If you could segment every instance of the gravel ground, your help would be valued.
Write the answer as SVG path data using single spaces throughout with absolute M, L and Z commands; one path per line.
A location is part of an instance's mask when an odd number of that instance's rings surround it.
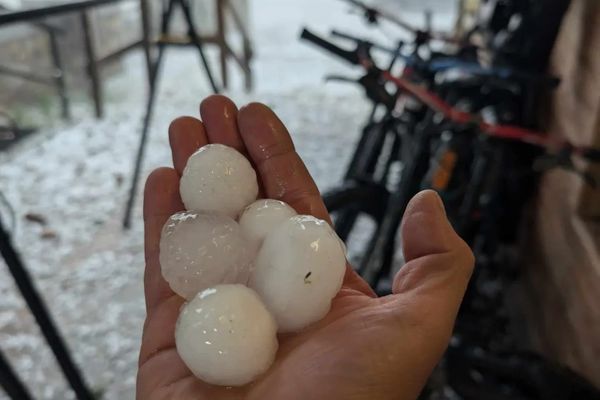
M 133 54 L 126 59 L 123 73 L 107 82 L 107 117 L 99 122 L 89 116 L 89 104 L 77 104 L 75 111 L 77 124 L 48 126 L 38 134 L 0 155 L 0 187 L 16 211 L 17 223 L 14 240 L 88 382 L 107 399 L 133 399 L 137 357 L 144 312 L 141 281 L 143 271 L 141 199 L 136 202 L 133 228 L 125 233 L 119 227 L 125 201 L 130 171 L 137 140 L 145 93 L 141 54 Z M 359 17 L 348 13 L 348 7 L 338 1 L 307 0 L 292 2 L 259 0 L 252 2 L 251 17 L 257 55 L 255 65 L 257 88 L 252 94 L 244 94 L 238 77 L 228 94 L 240 104 L 255 99 L 273 107 L 290 129 L 299 151 L 322 190 L 339 181 L 362 122 L 369 108 L 359 89 L 338 84 L 324 85 L 321 79 L 326 72 L 359 73 L 297 41 L 298 31 L 304 23 L 324 33 L 334 26 L 389 43 L 390 26 L 383 30 L 365 28 Z M 2 264 L 0 284 L 0 345 L 37 399 L 70 399 L 74 396 L 67 388 L 53 358 L 6 270 Z M 154 167 L 170 163 L 166 131 L 169 123 L 176 116 L 196 113 L 198 103 L 209 91 L 200 71 L 196 55 L 190 50 L 170 50 L 167 56 L 143 174 L 147 175 Z M 416 2 L 410 0 L 410 18 L 421 21 L 423 17 L 412 11 Z M 445 13 L 436 22 L 451 22 Z M 31 222 L 37 215 L 44 221 Z

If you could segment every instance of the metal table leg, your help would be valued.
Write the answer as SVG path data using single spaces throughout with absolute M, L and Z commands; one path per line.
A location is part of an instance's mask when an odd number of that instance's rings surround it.
M 151 72 L 150 87 L 139 145 L 135 161 L 134 169 L 123 221 L 123 228 L 128 229 L 131 225 L 131 218 L 136 196 L 144 155 L 150 123 L 156 95 L 159 75 L 166 44 L 164 43 L 159 43 L 159 52 Z M 168 35 L 169 27 L 171 18 L 175 4 L 179 4 L 183 11 L 186 21 L 190 38 L 194 46 L 198 50 L 201 60 L 210 83 L 215 93 L 219 92 L 214 79 L 203 50 L 203 44 L 195 29 L 188 5 L 184 0 L 169 0 L 167 8 L 163 13 L 161 28 L 161 36 L 164 37 Z
M 194 22 L 192 17 L 188 2 L 185 0 L 177 0 L 180 4 L 184 14 L 185 19 L 187 23 L 188 30 L 188 34 L 193 44 L 196 48 L 199 54 L 208 79 L 212 89 L 214 93 L 219 93 L 219 89 L 214 78 L 209 65 L 205 54 L 203 48 L 203 43 L 198 33 L 195 28 Z
M 225 0 L 234 23 L 242 35 L 243 43 L 243 56 L 238 59 L 234 54 L 234 57 L 244 72 L 245 78 L 245 87 L 246 91 L 252 90 L 253 84 L 252 73 L 250 64 L 253 56 L 252 51 L 252 47 L 248 32 L 247 31 L 243 21 L 235 7 L 226 0 Z M 230 48 L 226 49 L 231 52 Z
M 61 102 L 62 114 L 63 119 L 67 120 L 71 120 L 70 105 L 67 95 L 65 79 L 65 70 L 60 52 L 56 35 L 58 34 L 51 29 L 47 31 L 50 47 L 51 55 L 54 66 L 58 73 L 54 78 L 55 85 L 57 89 Z
M 82 400 L 93 400 L 94 396 L 86 385 L 78 369 L 73 361 L 67 348 L 63 340 L 55 326 L 50 316 L 45 304 L 34 286 L 32 281 L 20 257 L 12 245 L 9 234 L 5 230 L 0 220 L 0 254 L 4 259 L 21 293 L 40 328 L 49 346 L 53 352 L 65 376 L 76 395 L 77 399 Z
M 228 47 L 226 39 L 226 24 L 225 7 L 227 6 L 226 1 L 228 0 L 217 0 L 217 38 L 219 47 L 220 55 L 220 61 L 222 81 L 223 88 L 228 88 L 228 73 L 227 69 Z
M 101 88 L 100 84 L 98 67 L 97 62 L 93 35 L 89 13 L 86 11 L 82 11 L 80 15 L 84 36 L 84 42 L 87 59 L 87 69 L 91 84 L 92 93 L 95 109 L 96 116 L 101 119 L 104 114 Z
M 248 39 L 244 39 L 243 46 L 244 62 L 244 66 L 243 68 L 245 76 L 245 90 L 249 92 L 253 89 L 253 76 L 251 68 L 252 50 L 251 44 Z
M 146 108 L 146 112 L 144 117 L 142 130 L 135 161 L 133 174 L 123 222 L 123 227 L 128 230 L 131 225 L 131 218 L 141 171 L 150 123 L 157 90 L 159 72 L 165 49 L 164 45 L 159 45 L 159 52 L 152 71 Z
M 27 389 L 20 380 L 3 354 L 0 351 L 0 385 L 8 396 L 13 400 L 33 400 Z
M 149 77 L 150 75 L 149 91 L 140 139 L 136 156 L 130 189 L 126 205 L 123 221 L 123 227 L 128 230 L 131 225 L 131 218 L 136 196 L 145 150 L 150 123 L 157 90 L 159 74 L 165 50 L 165 45 L 161 43 L 159 45 L 157 58 L 151 66 Z M 161 24 L 161 33 L 165 35 L 168 31 L 174 6 L 174 0 L 170 0 L 167 7 L 163 12 Z
M 140 7 L 142 30 L 142 44 L 144 52 L 146 64 L 148 81 L 150 85 L 152 78 L 152 46 L 151 23 L 150 24 L 151 11 L 147 0 L 140 0 Z

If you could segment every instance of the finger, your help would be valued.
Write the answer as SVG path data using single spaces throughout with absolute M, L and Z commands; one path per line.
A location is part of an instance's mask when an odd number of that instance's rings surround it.
M 162 228 L 169 217 L 173 214 L 184 209 L 179 193 L 179 177 L 173 168 L 159 168 L 152 172 L 146 182 L 144 195 L 145 254 L 146 265 L 144 279 L 146 306 L 148 315 L 162 301 L 173 294 L 168 284 L 162 277 L 159 260 L 159 245 Z
M 212 95 L 203 100 L 200 106 L 200 111 L 201 117 L 204 123 L 208 139 L 210 143 L 220 143 L 232 147 L 245 154 L 245 149 L 244 144 L 238 130 L 237 121 L 238 110 L 234 103 L 227 97 L 220 95 Z
M 142 341 L 139 357 L 139 365 L 142 365 L 152 357 L 163 351 L 169 350 L 171 348 L 175 347 L 175 328 L 180 310 L 185 301 L 182 297 L 174 295 L 157 304 L 152 314 L 148 316 L 145 322 L 143 330 Z
M 418 304 L 418 310 L 428 310 L 422 315 L 430 320 L 426 322 L 436 324 L 439 331 L 449 335 L 473 269 L 474 257 L 468 246 L 454 231 L 447 219 L 442 201 L 434 191 L 429 190 L 418 193 L 410 202 L 405 213 L 401 229 L 403 241 L 403 251 L 407 262 L 396 275 L 393 285 L 393 294 L 402 294 L 402 300 L 410 299 L 411 303 Z
M 199 148 L 208 143 L 204 126 L 200 120 L 192 117 L 185 116 L 178 118 L 171 122 L 169 129 L 169 139 L 174 167 L 178 174 L 181 175 L 189 157 Z
M 309 214 L 325 220 L 330 221 L 329 215 L 322 200 L 318 189 L 304 164 L 296 152 L 290 136 L 286 128 L 276 115 L 265 105 L 257 103 L 251 103 L 240 110 L 238 116 L 238 125 L 249 156 L 256 168 L 265 190 L 267 197 L 284 201 L 295 209 L 299 214 Z
M 283 201 L 295 209 L 298 213 L 310 215 L 331 222 L 329 215 L 317 187 L 300 157 L 296 152 L 291 138 L 286 128 L 276 115 L 265 105 L 257 103 L 251 103 L 240 110 L 238 114 L 238 126 L 249 156 L 256 168 L 267 197 Z M 367 283 L 352 270 L 348 265 L 343 284 L 374 297 L 374 293 Z

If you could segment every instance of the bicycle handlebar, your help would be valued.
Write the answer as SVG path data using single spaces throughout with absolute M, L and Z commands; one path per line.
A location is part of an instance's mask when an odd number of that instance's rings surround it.
M 333 30 L 330 32 L 331 36 L 336 37 L 354 42 L 358 45 L 363 44 L 371 48 L 377 49 L 390 54 L 395 55 L 399 53 L 399 50 L 392 49 L 378 44 L 368 40 L 362 39 L 337 30 Z M 403 41 L 399 43 L 403 46 Z
M 406 61 L 407 65 L 433 73 L 439 72 L 450 69 L 456 68 L 483 78 L 488 78 L 507 79 L 524 83 L 531 83 L 551 88 L 556 86 L 561 82 L 559 78 L 548 76 L 541 76 L 524 71 L 515 70 L 511 68 L 487 68 L 482 66 L 477 63 L 461 61 L 451 57 L 434 60 L 428 62 L 417 60 L 412 56 L 408 56 L 404 55 L 397 50 L 393 50 L 366 40 L 361 39 L 348 34 L 334 30 L 330 33 L 336 37 L 342 38 L 353 42 L 360 46 L 361 44 L 369 48 L 373 48 L 387 52 Z M 318 36 L 304 28 L 300 37 L 324 49 L 350 63 L 354 65 L 361 65 L 365 60 L 372 64 L 372 60 L 367 60 L 359 54 L 359 50 L 346 50 L 327 40 Z
M 393 75 L 390 71 L 383 71 L 376 67 L 369 55 L 361 55 L 358 50 L 346 50 L 304 29 L 302 32 L 301 37 L 354 65 L 361 65 L 371 73 L 376 72 L 386 81 L 392 82 L 396 87 L 412 95 L 428 107 L 443 114 L 449 120 L 459 124 L 476 124 L 482 132 L 497 138 L 520 141 L 548 149 L 564 148 L 568 147 L 572 153 L 593 162 L 600 162 L 600 150 L 593 148 L 574 146 L 562 140 L 555 139 L 543 133 L 511 125 L 493 125 L 480 120 L 479 116 L 457 109 L 445 101 L 433 92 L 417 84 Z
M 300 38 L 306 40 L 323 49 L 354 65 L 360 65 L 358 53 L 359 52 L 346 50 L 312 33 L 308 29 L 304 28 L 301 33 Z

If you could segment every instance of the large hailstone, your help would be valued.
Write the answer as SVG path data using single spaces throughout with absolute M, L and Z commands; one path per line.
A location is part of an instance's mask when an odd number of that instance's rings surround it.
M 174 292 L 189 300 L 202 290 L 223 283 L 247 283 L 249 279 L 252 260 L 255 254 L 237 223 L 229 217 L 221 214 L 209 214 L 190 211 L 177 213 L 171 216 L 163 228 L 161 236 L 159 256 L 162 274 Z
M 282 223 L 291 217 L 297 215 L 296 211 L 284 202 L 272 199 L 260 199 L 246 207 L 239 219 L 239 223 L 242 230 L 248 239 L 253 243 L 255 248 L 259 248 L 267 234 L 273 230 Z
M 278 346 L 276 334 L 277 326 L 272 316 L 254 291 L 242 285 L 220 285 L 199 293 L 192 301 L 185 305 L 179 316 L 175 331 L 176 346 L 179 354 L 193 374 L 207 383 L 225 386 L 240 386 L 250 382 L 269 368 L 275 357 Z
M 202 147 L 189 158 L 180 181 L 180 192 L 182 200 L 187 210 L 222 213 L 235 219 L 245 207 L 257 198 L 258 188 L 256 174 L 250 163 L 241 153 L 230 147 L 219 144 L 210 144 Z
M 267 235 L 256 258 L 249 286 L 256 290 L 276 320 L 281 332 L 297 331 L 323 318 L 331 308 L 331 301 L 341 287 L 346 268 L 346 261 L 342 244 L 335 232 L 326 222 L 311 216 L 300 215 L 288 219 Z

